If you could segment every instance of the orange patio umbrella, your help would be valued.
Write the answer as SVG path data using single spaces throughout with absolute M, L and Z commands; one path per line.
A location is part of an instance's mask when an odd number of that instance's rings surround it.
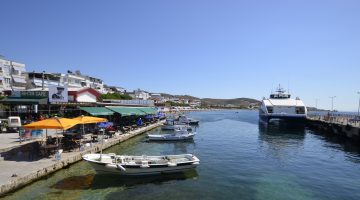
M 70 119 L 66 118 L 62 118 L 54 117 L 55 118 L 51 118 L 35 122 L 22 126 L 26 129 L 55 129 L 66 130 L 80 123 L 78 120 Z

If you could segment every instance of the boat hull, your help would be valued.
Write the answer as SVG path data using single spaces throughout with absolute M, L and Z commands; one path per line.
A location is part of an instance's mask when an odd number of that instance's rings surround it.
M 185 135 L 176 136 L 166 135 L 148 135 L 148 140 L 153 141 L 177 141 L 192 140 L 195 135 L 196 134 L 189 134 Z
M 279 113 L 269 114 L 265 112 L 261 109 L 259 111 L 259 117 L 261 121 L 268 122 L 273 119 L 283 120 L 290 121 L 301 121 L 306 120 L 307 116 L 306 114 L 285 114 Z
M 179 125 L 175 125 L 176 126 L 172 125 L 164 125 L 160 128 L 162 128 L 162 130 L 173 130 L 178 129 Z M 192 130 L 192 128 L 190 126 L 186 125 L 180 125 L 181 126 L 185 126 L 187 130 Z
M 158 168 L 126 168 L 126 171 L 119 170 L 118 168 L 110 167 L 105 166 L 107 165 L 97 163 L 89 162 L 94 169 L 98 174 L 116 174 L 126 176 L 135 176 L 154 175 L 167 174 L 184 172 L 190 170 L 194 169 L 198 166 L 194 164 L 192 164 L 181 166 L 168 167 Z

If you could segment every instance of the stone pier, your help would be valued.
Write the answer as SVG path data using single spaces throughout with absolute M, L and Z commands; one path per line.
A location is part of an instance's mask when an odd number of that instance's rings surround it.
M 333 135 L 345 137 L 353 141 L 359 142 L 360 140 L 360 121 L 356 121 L 352 120 L 352 118 L 341 116 L 311 116 L 313 117 L 308 117 L 307 122 L 307 123 L 309 127 L 318 130 L 316 131 L 324 132 L 328 134 L 333 134 Z

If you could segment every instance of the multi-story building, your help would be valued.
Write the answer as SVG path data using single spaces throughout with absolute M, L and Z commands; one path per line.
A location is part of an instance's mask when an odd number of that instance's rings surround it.
M 104 87 L 106 91 L 106 93 L 112 93 L 110 94 L 114 93 L 118 93 L 122 94 L 126 93 L 126 89 L 122 87 L 116 86 L 110 86 L 104 85 Z
M 106 93 L 106 91 L 104 87 L 103 81 L 100 79 L 81 74 L 79 70 L 74 73 L 68 70 L 68 73 L 64 74 L 65 73 L 56 73 L 34 72 L 29 72 L 28 75 L 28 87 L 31 88 L 37 88 L 42 87 L 46 88 L 50 85 L 68 86 L 70 88 L 91 88 L 95 89 L 101 93 Z
M 8 60 L 1 56 L 0 57 L 0 92 L 3 93 L 4 91 L 21 90 L 25 90 L 26 84 L 25 76 L 26 69 L 24 64 L 17 62 Z
M 150 98 L 150 94 L 147 92 L 143 90 L 139 89 L 136 89 L 138 90 L 135 90 L 131 93 L 126 93 L 129 94 L 133 99 L 142 100 L 148 100 Z

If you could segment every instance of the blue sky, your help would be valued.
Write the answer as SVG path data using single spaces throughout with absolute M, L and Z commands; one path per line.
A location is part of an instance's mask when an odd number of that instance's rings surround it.
M 80 70 L 84 73 L 102 78 L 107 84 L 122 86 L 129 89 L 141 88 L 152 92 L 166 92 L 176 94 L 188 94 L 201 97 L 226 98 L 247 97 L 259 99 L 267 95 L 280 83 L 289 88 L 291 93 L 302 98 L 308 106 L 313 106 L 317 97 L 319 101 L 319 107 L 329 109 L 331 104 L 330 96 L 337 96 L 334 107 L 339 110 L 353 111 L 357 109 L 360 85 L 360 1 L 356 0 L 262 0 L 216 0 L 165 0 L 93 1 L 89 0 L 77 1 L 32 1 L 2 0 L 0 16 L 1 31 L 0 36 L 0 54 L 10 59 L 25 63 L 28 71 L 66 72 L 68 70 Z

